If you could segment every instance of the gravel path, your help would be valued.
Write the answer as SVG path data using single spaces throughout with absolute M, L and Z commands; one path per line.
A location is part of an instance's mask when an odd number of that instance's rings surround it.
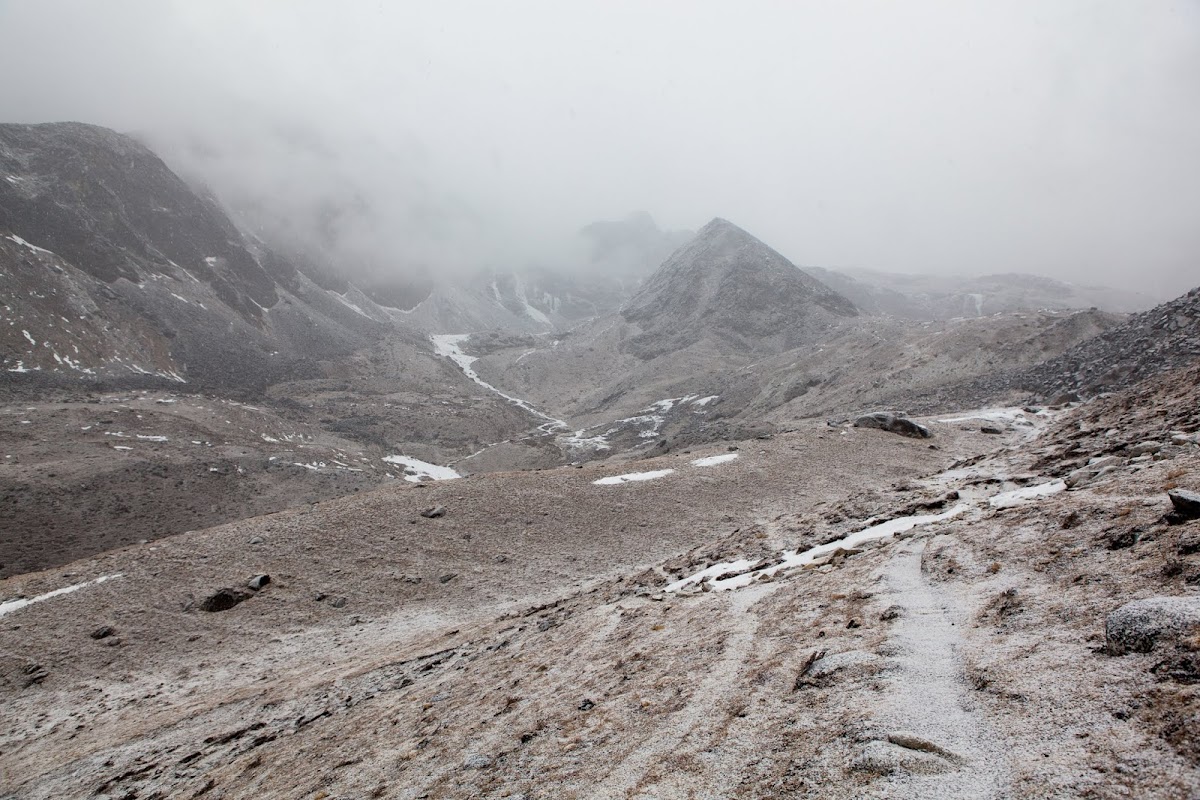
M 906 541 L 889 561 L 883 574 L 895 602 L 906 610 L 895 625 L 891 640 L 896 664 L 882 709 L 875 720 L 890 740 L 887 745 L 899 759 L 912 754 L 920 757 L 910 761 L 915 767 L 896 769 L 880 784 L 878 796 L 892 798 L 1008 798 L 1010 778 L 1006 754 L 997 749 L 998 738 L 972 698 L 964 678 L 961 629 L 966 623 L 962 603 L 942 588 L 930 583 L 921 571 L 922 556 L 928 539 Z

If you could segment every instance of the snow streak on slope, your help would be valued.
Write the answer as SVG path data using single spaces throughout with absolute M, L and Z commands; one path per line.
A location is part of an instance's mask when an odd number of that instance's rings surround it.
M 381 460 L 385 462 L 405 466 L 405 480 L 411 482 L 419 482 L 426 478 L 433 480 L 447 480 L 461 478 L 462 476 L 450 467 L 436 465 L 413 458 L 401 455 L 384 456 Z
M 32 604 L 74 592 L 89 586 L 99 584 L 114 579 L 122 577 L 120 573 L 101 577 L 90 581 L 65 587 L 29 598 L 20 598 L 0 603 L 0 617 L 1 617 Z
M 482 379 L 471 366 L 478 358 L 463 353 L 460 344 L 470 338 L 470 334 L 432 334 L 430 338 L 437 353 L 448 357 L 455 362 L 467 377 L 482 387 L 500 396 L 546 422 L 538 428 L 547 434 L 557 429 L 567 429 L 570 427 L 564 421 L 554 418 L 542 412 L 523 400 L 507 394 Z

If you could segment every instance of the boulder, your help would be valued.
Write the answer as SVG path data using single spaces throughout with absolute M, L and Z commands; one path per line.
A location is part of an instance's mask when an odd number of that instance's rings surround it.
M 1182 521 L 1200 518 L 1200 493 L 1183 489 L 1170 489 L 1167 494 L 1174 508 L 1172 513 Z
M 904 417 L 888 412 L 873 412 L 854 419 L 853 426 L 863 428 L 874 428 L 914 438 L 930 438 L 932 435 L 928 428 Z
M 1123 655 L 1130 652 L 1148 653 L 1160 646 L 1170 646 L 1183 639 L 1200 633 L 1200 595 L 1188 596 L 1161 596 L 1130 602 L 1109 613 L 1106 620 L 1106 642 L 1109 655 Z

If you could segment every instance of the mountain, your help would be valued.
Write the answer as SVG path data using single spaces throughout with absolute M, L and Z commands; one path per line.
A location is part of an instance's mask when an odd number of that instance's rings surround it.
M 806 271 L 850 299 L 865 313 L 922 321 L 942 320 L 960 317 L 977 317 L 1006 312 L 1060 309 L 1085 309 L 1094 307 L 1104 311 L 1123 313 L 1143 311 L 1160 301 L 1147 295 L 1100 286 L 1081 286 L 1036 275 L 1010 273 L 972 277 L 899 274 L 858 269 L 848 270 L 831 270 L 818 267 L 803 267 Z
M 284 378 L 317 375 L 316 360 L 342 357 L 376 339 L 390 326 L 391 314 L 348 285 L 341 293 L 322 288 L 287 261 L 239 231 L 215 202 L 191 189 L 146 147 L 129 137 L 95 126 L 71 122 L 36 125 L 0 125 L 0 269 L 6 277 L 0 291 L 8 326 L 0 326 L 3 367 L 0 379 L 50 381 L 165 381 L 215 387 L 261 387 Z
M 707 224 L 654 272 L 621 310 L 621 318 L 641 329 L 625 345 L 640 357 L 647 358 L 687 346 L 705 337 L 715 337 L 735 347 L 750 350 L 791 348 L 859 313 L 852 302 L 802 271 L 777 252 L 732 223 L 718 217 Z

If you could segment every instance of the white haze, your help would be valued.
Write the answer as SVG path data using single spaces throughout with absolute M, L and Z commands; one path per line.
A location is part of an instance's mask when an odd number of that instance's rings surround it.
M 647 208 L 665 228 L 695 228 L 717 214 L 743 226 L 800 264 L 959 274 L 1020 271 L 1173 295 L 1200 282 L 1200 4 L 1077 0 L 1017 2 L 357 2 L 0 2 L 0 121 L 82 120 L 141 134 L 183 172 L 199 176 L 235 207 L 259 206 L 261 218 L 305 240 L 331 241 L 346 263 L 386 269 L 470 269 L 552 258 L 561 239 L 588 222 Z

